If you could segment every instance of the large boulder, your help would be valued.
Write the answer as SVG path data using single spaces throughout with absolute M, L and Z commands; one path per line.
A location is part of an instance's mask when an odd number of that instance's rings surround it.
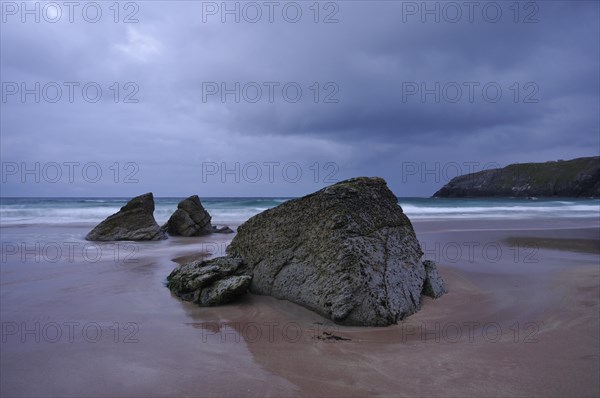
M 444 283 L 437 271 L 435 263 L 422 260 L 423 253 L 412 226 L 383 179 L 362 177 L 341 182 L 299 199 L 294 199 L 256 215 L 240 226 L 227 251 L 227 256 L 207 261 L 199 261 L 176 268 L 168 278 L 168 286 L 178 297 L 203 305 L 213 305 L 231 300 L 245 292 L 248 286 L 251 292 L 288 300 L 309 308 L 338 323 L 350 325 L 381 326 L 393 324 L 419 310 L 422 294 L 436 298 L 447 292 Z
M 167 237 L 156 222 L 153 215 L 155 206 L 152 193 L 147 193 L 132 199 L 116 213 L 108 217 L 87 234 L 85 239 L 91 241 L 121 241 L 125 240 L 136 241 L 149 241 L 167 239 Z
M 393 324 L 419 310 L 422 294 L 438 297 L 446 291 L 442 280 L 436 272 L 434 263 L 422 261 L 423 253 L 410 221 L 397 202 L 397 198 L 388 188 L 384 179 L 362 177 L 343 181 L 302 198 L 290 200 L 253 217 L 239 227 L 236 235 L 226 251 L 231 258 L 241 258 L 253 276 L 250 292 L 288 300 L 309 308 L 338 323 L 351 325 L 380 326 Z
M 183 200 L 179 203 L 176 211 L 171 216 L 163 228 L 167 232 L 171 235 L 178 236 L 199 236 L 209 234 L 214 231 L 211 224 L 211 217 L 201 203 L 198 195 L 193 195 Z
M 169 288 L 180 298 L 204 306 L 210 306 L 224 304 L 231 301 L 247 291 L 252 276 L 246 275 L 240 258 L 220 257 L 210 260 L 198 260 L 176 268 L 167 278 Z

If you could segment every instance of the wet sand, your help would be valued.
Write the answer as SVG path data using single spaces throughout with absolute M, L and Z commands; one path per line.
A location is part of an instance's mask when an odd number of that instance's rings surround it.
M 515 247 L 543 248 L 548 249 L 562 250 L 595 254 L 600 254 L 600 248 L 599 241 L 594 239 L 555 238 L 541 237 L 511 237 L 506 239 L 506 241 L 510 246 Z
M 49 242 L 81 244 L 86 227 L 52 227 L 2 228 L 3 255 L 0 270 L 0 314 L 2 326 L 0 389 L 1 396 L 406 396 L 600 396 L 600 347 L 599 336 L 600 256 L 581 247 L 581 241 L 600 243 L 598 220 L 573 219 L 554 221 L 461 220 L 413 222 L 427 258 L 437 261 L 450 292 L 438 300 L 425 299 L 421 311 L 395 326 L 383 328 L 341 327 L 297 305 L 267 297 L 247 295 L 240 302 L 217 308 L 202 308 L 177 300 L 164 285 L 166 277 L 182 258 L 205 252 L 221 254 L 232 235 L 137 244 L 133 247 L 99 245 L 103 253 L 97 261 L 80 249 L 74 250 L 73 259 L 63 253 L 54 263 Z M 42 241 L 38 256 L 30 244 Z M 29 255 L 23 256 L 22 242 L 28 242 Z

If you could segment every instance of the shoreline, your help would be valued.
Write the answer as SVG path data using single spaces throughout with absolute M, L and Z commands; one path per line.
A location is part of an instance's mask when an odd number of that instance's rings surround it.
M 534 221 L 411 221 L 427 258 L 437 261 L 450 293 L 436 300 L 424 299 L 421 310 L 394 326 L 374 328 L 340 326 L 300 306 L 268 297 L 247 294 L 241 301 L 220 307 L 200 307 L 178 300 L 164 285 L 165 277 L 178 265 L 172 260 L 206 251 L 218 256 L 234 235 L 171 239 L 159 242 L 139 242 L 134 258 L 115 258 L 109 253 L 92 263 L 76 252 L 73 262 L 65 257 L 53 262 L 3 253 L 0 302 L 3 331 L 1 367 L 2 373 L 1 396 L 80 395 L 109 396 L 219 396 L 246 395 L 287 396 L 425 396 L 551 396 L 598 396 L 600 391 L 597 375 L 600 371 L 598 255 L 576 251 L 572 239 L 598 240 L 598 220 L 562 219 Z M 87 229 L 43 227 L 2 227 L 3 241 L 77 242 Z M 516 248 L 505 241 L 517 238 L 561 240 L 563 246 L 530 248 L 520 239 Z M 74 325 L 72 342 L 67 326 Z M 102 338 L 93 342 L 98 329 Z M 62 335 L 56 338 L 56 324 Z

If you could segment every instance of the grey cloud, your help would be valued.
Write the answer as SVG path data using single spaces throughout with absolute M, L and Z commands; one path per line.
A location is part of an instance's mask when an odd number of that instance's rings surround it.
M 340 165 L 340 175 L 385 174 L 403 193 L 425 195 L 438 189 L 439 182 L 400 184 L 397 173 L 398 158 L 431 163 L 475 158 L 504 164 L 515 161 L 543 160 L 540 155 L 564 158 L 599 154 L 599 35 L 598 3 L 583 1 L 539 1 L 538 24 L 514 23 L 507 3 L 500 3 L 505 14 L 498 24 L 486 23 L 478 13 L 473 23 L 422 23 L 415 16 L 402 23 L 402 2 L 339 2 L 338 24 L 312 23 L 310 13 L 299 23 L 220 23 L 216 17 L 202 23 L 202 2 L 139 2 L 138 24 L 116 24 L 105 18 L 99 23 L 21 24 L 11 20 L 1 25 L 2 82 L 96 81 L 106 90 L 100 103 L 61 101 L 55 104 L 12 101 L 2 104 L 1 139 L 3 160 L 101 159 L 139 162 L 147 177 L 143 187 L 173 196 L 188 190 L 181 188 L 188 179 L 198 184 L 198 171 L 203 161 L 232 162 L 287 160 L 305 163 L 334 161 Z M 303 98 L 297 103 L 286 103 L 278 93 L 273 104 L 264 99 L 257 103 L 221 101 L 217 95 L 203 101 L 203 83 L 268 82 L 297 82 L 303 89 Z M 472 104 L 464 97 L 458 103 L 421 101 L 418 94 L 403 102 L 403 82 L 427 83 L 497 82 L 503 89 L 503 98 L 495 104 L 478 97 Z M 235 195 L 281 195 L 291 190 L 298 194 L 315 189 L 314 184 L 252 186 L 242 184 L 225 187 L 214 182 L 208 190 Z M 109 86 L 114 83 L 135 82 L 139 87 L 138 104 L 113 103 Z M 315 82 L 332 82 L 339 87 L 338 103 L 314 103 L 309 87 Z M 120 195 L 120 186 L 108 186 L 100 190 L 85 186 L 85 192 L 94 195 Z M 530 92 L 521 86 L 529 82 L 538 86 L 537 103 L 522 103 L 523 96 Z M 37 187 L 3 185 L 8 194 L 35 193 Z M 513 101 L 512 83 L 520 82 L 520 102 Z M 49 189 L 45 192 L 57 196 L 69 194 Z

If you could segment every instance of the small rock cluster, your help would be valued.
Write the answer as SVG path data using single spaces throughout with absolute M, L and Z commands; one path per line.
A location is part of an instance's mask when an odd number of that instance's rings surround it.
M 179 203 L 177 209 L 169 219 L 166 224 L 160 227 L 155 220 L 153 215 L 155 207 L 152 193 L 147 193 L 132 199 L 116 213 L 110 216 L 99 224 L 86 236 L 85 240 L 96 241 L 121 241 L 125 240 L 138 241 L 151 241 L 167 239 L 168 235 L 179 236 L 199 236 L 214 233 L 230 233 L 234 232 L 228 227 L 217 227 L 211 225 L 211 217 L 202 205 L 197 195 L 190 196 Z
M 248 291 L 290 301 L 310 309 L 340 324 L 368 326 L 385 326 L 393 324 L 420 310 L 422 296 L 437 298 L 448 292 L 434 262 L 422 259 L 423 253 L 410 221 L 383 179 L 362 177 L 343 181 L 301 198 L 289 200 L 276 207 L 256 215 L 240 226 L 224 257 L 196 261 L 177 267 L 167 278 L 167 286 L 179 298 L 204 306 L 214 306 L 232 301 Z M 132 199 L 117 213 L 107 218 L 87 235 L 87 240 L 165 240 L 168 234 L 182 236 L 198 236 L 218 232 L 233 232 L 228 227 L 216 228 L 211 225 L 211 218 L 196 195 L 183 200 L 165 225 L 161 228 L 153 218 L 154 204 L 152 194 L 148 193 Z

